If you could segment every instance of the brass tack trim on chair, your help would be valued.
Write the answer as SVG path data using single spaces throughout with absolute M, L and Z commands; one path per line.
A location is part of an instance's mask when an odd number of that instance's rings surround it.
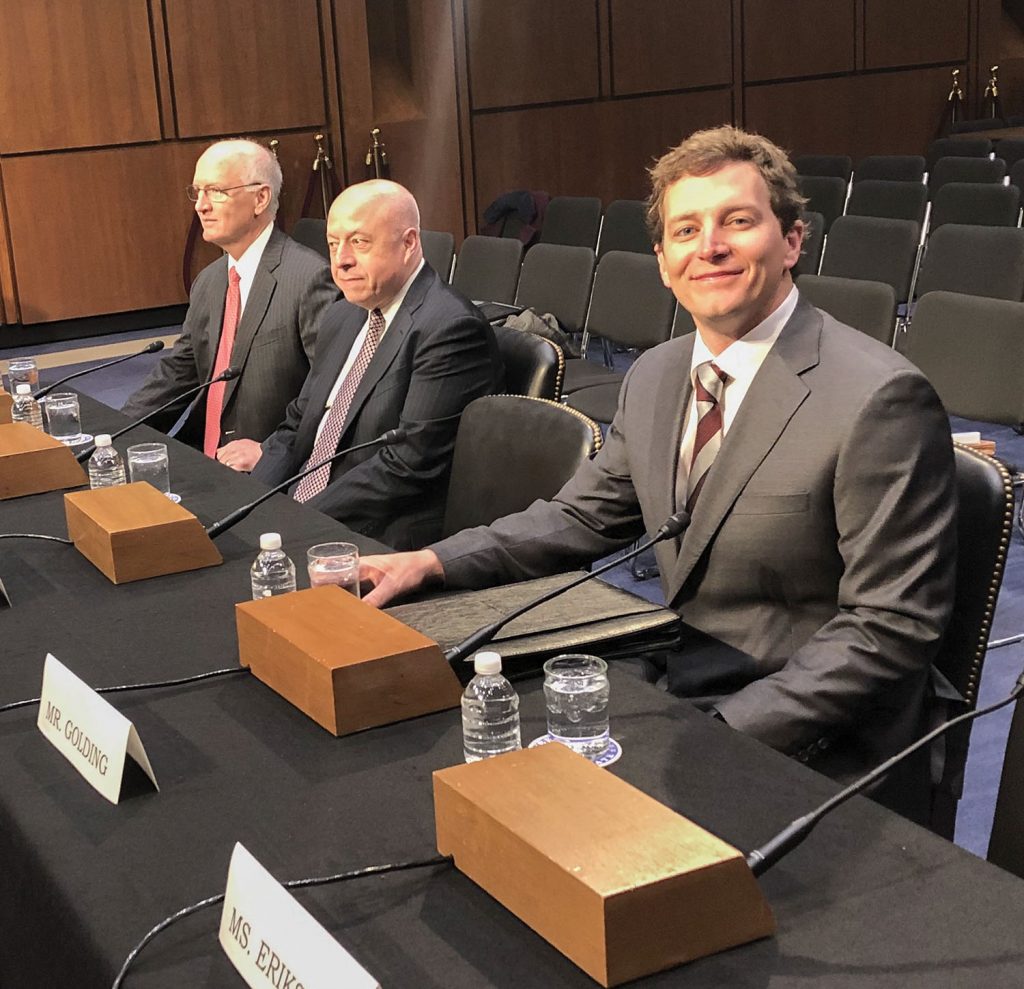
M 557 401 L 529 396 L 512 395 L 503 396 L 531 402 L 540 402 L 557 408 L 572 415 L 587 425 L 591 429 L 593 453 L 597 453 L 603 446 L 603 439 L 600 427 L 595 421 L 581 412 L 569 406 Z
M 986 653 L 999 590 L 1008 553 L 1012 533 L 1014 500 L 1012 482 L 1009 472 L 1001 462 L 960 443 L 954 443 L 955 447 L 971 456 L 995 466 L 1002 480 L 1006 505 L 996 561 L 988 591 L 985 610 L 979 629 L 979 634 L 968 682 L 965 699 L 972 710 L 976 705 L 981 667 Z

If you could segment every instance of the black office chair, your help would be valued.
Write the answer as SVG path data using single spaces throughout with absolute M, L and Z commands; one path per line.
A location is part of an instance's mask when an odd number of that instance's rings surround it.
M 653 255 L 615 251 L 607 253 L 598 265 L 586 327 L 585 340 L 592 335 L 624 348 L 647 349 L 669 339 L 675 306 L 675 298 L 662 282 L 657 261 Z M 597 385 L 611 385 L 616 396 L 624 374 L 591 360 L 579 358 L 568 360 L 563 390 L 573 405 L 572 393 Z
M 534 500 L 551 498 L 586 460 L 600 449 L 602 442 L 599 426 L 575 410 L 554 402 L 522 396 L 497 395 L 481 397 L 468 404 L 461 417 L 455 445 L 443 529 L 444 537 L 477 525 L 487 525 L 501 517 L 528 507 Z
M 493 330 L 504 367 L 504 389 L 508 394 L 547 399 L 557 401 L 561 399 L 562 386 L 565 369 L 565 358 L 562 349 L 552 341 L 533 333 L 500 325 L 493 325 Z
M 1012 166 L 1024 158 L 1024 139 L 1018 138 L 999 139 L 996 148 L 996 156 L 1005 161 L 1008 169 L 1012 169 Z
M 806 299 L 838 320 L 887 345 L 892 341 L 896 315 L 897 300 L 892 286 L 882 282 L 825 276 L 803 275 L 797 279 L 797 287 Z
M 919 246 L 920 227 L 914 221 L 861 216 L 843 216 L 836 220 L 831 229 L 820 269 L 820 275 L 884 282 L 892 286 L 899 303 L 908 299 Z
M 830 154 L 809 154 L 794 157 L 792 161 L 798 173 L 805 176 L 815 176 L 838 177 L 849 183 L 852 170 L 852 161 L 850 156 Z
M 949 182 L 981 183 L 1002 183 L 1006 175 L 1006 163 L 1001 159 L 979 158 L 951 156 L 939 159 L 929 174 L 928 181 L 929 196 L 934 201 L 939 190 Z
M 550 313 L 555 316 L 562 328 L 569 333 L 582 332 L 586 316 L 595 264 L 595 252 L 588 247 L 541 243 L 536 245 L 527 253 L 521 269 L 515 302 L 518 307 L 531 308 L 539 314 Z
M 992 142 L 987 138 L 941 138 L 932 142 L 928 150 L 926 160 L 926 169 L 930 174 L 939 160 L 944 157 L 964 157 L 987 158 L 992 152 Z
M 444 282 L 448 282 L 450 278 L 455 254 L 455 243 L 454 236 L 448 232 L 421 230 L 420 237 L 424 258 Z
M 847 205 L 847 215 L 869 216 L 910 220 L 922 225 L 925 218 L 928 196 L 928 189 L 923 183 L 917 182 L 866 179 L 854 183 Z
M 929 238 L 916 286 L 916 295 L 920 297 L 932 292 L 941 291 L 1016 301 L 1024 299 L 1024 230 L 1014 227 L 993 227 L 951 223 L 941 227 Z
M 329 261 L 330 257 L 326 236 L 326 220 L 317 218 L 300 218 L 295 224 L 290 235 L 295 241 L 315 251 Z
M 865 157 L 858 163 L 853 175 L 853 186 L 864 180 L 880 180 L 923 183 L 926 164 L 925 157 L 914 155 L 880 155 Z
M 957 518 L 958 553 L 952 615 L 933 664 L 959 694 L 962 701 L 950 700 L 941 721 L 976 708 L 984 659 L 1011 538 L 1014 498 L 1011 477 L 998 461 L 957 444 L 954 449 L 958 501 Z M 943 740 L 945 755 L 941 778 L 933 781 L 929 828 L 952 841 L 957 805 L 962 793 L 972 723 L 948 731 Z
M 451 284 L 470 300 L 513 304 L 519 279 L 524 247 L 519 239 L 471 235 L 464 240 L 459 250 Z
M 949 223 L 1012 227 L 1017 227 L 1020 208 L 1020 191 L 1016 186 L 999 184 L 948 182 L 939 189 L 933 200 L 930 227 L 933 232 L 943 225 Z
M 839 177 L 797 175 L 797 181 L 800 193 L 808 200 L 806 210 L 818 213 L 823 217 L 823 232 L 828 233 L 835 220 L 843 214 L 846 200 L 847 182 Z
M 602 204 L 598 197 L 584 197 L 554 196 L 547 206 L 539 242 L 543 244 L 552 244 L 587 247 L 593 250 L 596 249 L 601 222 Z
M 647 203 L 641 200 L 614 200 L 607 208 L 601 228 L 597 254 L 599 260 L 610 251 L 627 251 L 644 254 L 649 254 L 653 252 L 651 237 L 647 228 L 646 219 Z
M 804 235 L 800 257 L 793 270 L 794 275 L 803 274 L 817 274 L 820 267 L 822 255 L 825 243 L 825 219 L 820 213 L 805 211 L 802 216 L 805 223 Z
M 987 855 L 988 861 L 1024 879 L 1024 781 L 1024 705 L 1018 699 L 1012 718 L 1004 758 Z
M 1024 410 L 1024 391 L 1021 387 L 1020 369 L 1024 366 L 1024 303 L 943 292 L 930 292 L 920 299 L 906 340 L 905 355 L 925 373 L 949 413 L 970 419 L 1019 427 Z

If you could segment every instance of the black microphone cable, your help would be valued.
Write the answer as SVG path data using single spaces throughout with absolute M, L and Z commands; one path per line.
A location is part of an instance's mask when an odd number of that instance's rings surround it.
M 282 886 L 289 889 L 310 887 L 323 885 L 371 876 L 453 863 L 453 857 L 438 855 L 429 858 L 402 862 L 371 866 L 327 876 L 306 878 L 282 882 Z M 145 946 L 164 930 L 177 921 L 208 907 L 222 902 L 226 896 L 223 892 L 192 904 L 167 917 L 152 928 L 130 952 L 112 984 L 112 989 L 120 989 L 128 970 Z
M 222 676 L 249 672 L 247 667 L 231 667 L 202 673 L 180 678 L 153 682 L 126 684 L 90 688 L 97 693 L 115 693 L 175 686 L 199 682 Z M 7 711 L 38 704 L 42 698 L 36 697 L 13 702 L 0 706 L 0 713 Z
M 16 538 L 37 539 L 56 542 L 68 545 L 73 545 L 73 541 L 67 538 L 46 534 L 24 533 L 4 533 L 0 535 L 0 539 Z

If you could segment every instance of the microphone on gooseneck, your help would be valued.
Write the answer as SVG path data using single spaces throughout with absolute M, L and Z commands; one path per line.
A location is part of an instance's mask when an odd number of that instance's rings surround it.
M 445 651 L 445 657 L 453 667 L 466 657 L 491 641 L 504 626 L 519 616 L 575 587 L 600 575 L 624 562 L 634 558 L 663 540 L 680 536 L 690 525 L 690 514 L 684 510 L 680 510 L 665 521 L 653 536 L 634 550 L 574 579 L 568 583 L 543 594 L 501 618 L 479 629 L 461 642 Z
M 304 469 L 297 474 L 276 485 L 252 502 L 233 511 L 222 519 L 206 527 L 206 533 L 212 539 L 231 528 L 250 514 L 254 509 L 274 495 L 283 491 L 307 475 L 332 462 L 354 452 L 376 445 L 388 446 L 403 441 L 407 432 L 402 428 L 396 428 L 387 431 L 375 439 L 346 448 Z
M 110 435 L 112 440 L 116 439 L 137 426 L 142 424 L 154 416 L 185 399 L 191 397 L 197 393 L 209 388 L 216 383 L 232 380 L 240 375 L 240 370 L 234 367 L 228 367 L 221 374 L 179 394 L 167 402 L 138 419 Z M 95 450 L 95 445 L 91 445 L 76 455 L 76 460 L 80 463 L 86 462 Z
M 140 356 L 160 352 L 164 347 L 164 342 L 160 340 L 154 340 L 142 350 L 68 375 L 58 381 L 46 386 L 34 393 L 33 397 L 37 400 L 41 399 L 58 387 L 75 378 L 116 365 Z
M 987 707 L 964 713 L 940 725 L 845 788 L 814 810 L 796 819 L 761 846 L 747 854 L 746 862 L 755 877 L 760 876 L 798 846 L 827 814 L 883 776 L 905 759 L 953 727 L 989 714 L 1017 700 L 1024 691 L 1024 671 L 1007 697 Z

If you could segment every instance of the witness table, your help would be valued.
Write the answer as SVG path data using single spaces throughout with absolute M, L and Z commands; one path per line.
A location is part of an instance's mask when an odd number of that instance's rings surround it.
M 92 791 L 36 730 L 34 708 L 0 716 L 0 985 L 107 987 L 130 949 L 152 925 L 186 904 L 223 891 L 231 846 L 239 840 L 282 881 L 433 855 L 431 771 L 461 761 L 460 714 L 452 710 L 337 740 L 253 678 L 241 674 L 194 685 L 114 696 L 113 704 L 136 723 L 162 789 L 133 796 L 113 807 Z M 643 980 L 635 985 L 695 987 L 908 987 L 1019 986 L 1024 980 L 1024 883 L 860 798 L 823 823 L 804 845 L 761 880 L 780 926 L 777 936 Z M 49 650 L 93 685 L 169 678 L 237 664 L 233 604 L 248 597 L 248 572 L 261 530 L 280 530 L 288 553 L 298 561 L 310 543 L 348 534 L 339 524 L 279 495 L 218 542 L 226 559 L 222 567 L 114 587 L 69 546 L 0 540 L 0 572 L 15 606 L 0 613 L 0 703 L 38 694 L 43 655 Z M 587 987 L 592 981 L 456 870 L 441 866 L 297 892 L 301 903 L 387 987 Z M 624 755 L 610 770 L 744 850 L 754 846 L 835 790 L 830 782 L 613 667 L 611 723 Z M 220 908 L 210 908 L 172 927 L 146 948 L 124 984 L 129 987 L 227 987 L 243 985 L 215 942 Z M 172 486 L 205 523 L 257 495 L 261 486 L 172 443 Z M 0 503 L 3 530 L 65 533 L 59 494 Z M 543 700 L 536 680 L 521 687 L 524 741 L 543 732 Z M 119 416 L 89 407 L 88 429 L 114 428 Z

